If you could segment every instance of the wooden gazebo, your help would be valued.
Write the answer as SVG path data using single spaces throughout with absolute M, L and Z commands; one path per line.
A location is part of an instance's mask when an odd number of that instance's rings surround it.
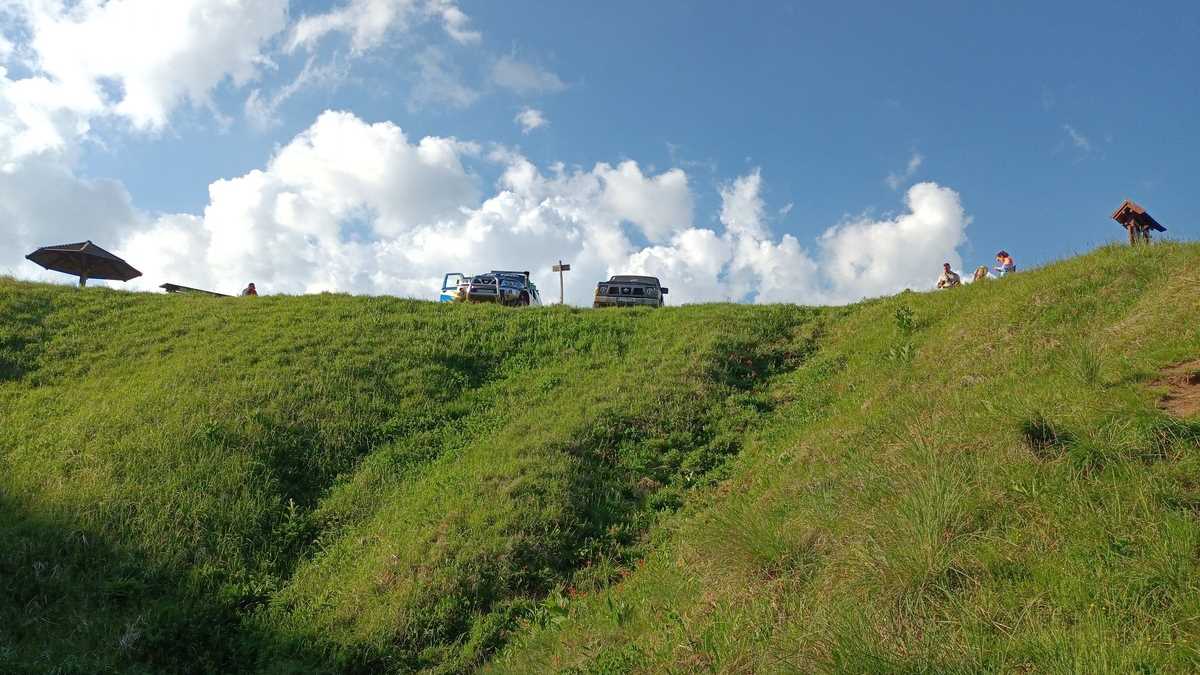
M 1129 244 L 1134 245 L 1140 242 L 1149 243 L 1151 230 L 1165 232 L 1166 228 L 1158 222 L 1142 207 L 1131 200 L 1126 199 L 1118 209 L 1112 213 L 1112 218 L 1128 230 Z

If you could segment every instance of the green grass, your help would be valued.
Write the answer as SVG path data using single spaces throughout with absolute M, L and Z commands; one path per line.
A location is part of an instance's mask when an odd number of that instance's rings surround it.
M 905 294 L 842 308 L 712 305 L 635 311 L 516 310 L 334 295 L 240 299 L 174 297 L 0 282 L 0 672 L 598 672 L 1189 672 L 1200 668 L 1200 422 L 1168 418 L 1157 409 L 1150 382 L 1165 365 L 1200 357 L 1200 245 L 1164 244 L 1141 249 L 1111 248 L 1001 280 L 933 294 Z

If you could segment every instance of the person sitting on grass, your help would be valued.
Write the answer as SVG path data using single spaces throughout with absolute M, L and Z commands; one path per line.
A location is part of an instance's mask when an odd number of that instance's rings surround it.
M 1002 250 L 997 253 L 996 258 L 998 265 L 995 269 L 997 276 L 1002 277 L 1017 271 L 1016 265 L 1010 254 L 1006 250 Z
M 949 262 L 943 263 L 943 271 L 937 282 L 937 288 L 939 289 L 956 287 L 961 285 L 961 280 L 960 275 L 953 271 Z
M 973 276 L 973 280 L 975 282 L 987 279 L 989 277 L 988 268 L 984 265 L 980 265 L 975 271 Z
M 258 296 L 255 285 L 252 281 L 241 293 L 242 296 Z

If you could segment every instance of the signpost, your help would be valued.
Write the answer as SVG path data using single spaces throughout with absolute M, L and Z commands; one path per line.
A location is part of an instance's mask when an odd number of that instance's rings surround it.
M 552 266 L 552 271 L 560 273 L 560 304 L 564 304 L 564 288 L 565 286 L 563 273 L 571 269 L 569 264 L 564 264 L 560 259 L 557 265 Z

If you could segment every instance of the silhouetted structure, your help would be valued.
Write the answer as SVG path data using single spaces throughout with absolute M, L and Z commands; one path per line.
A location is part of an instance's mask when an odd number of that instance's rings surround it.
M 171 283 L 165 283 L 158 286 L 168 293 L 191 294 L 197 294 L 220 297 L 230 297 L 229 295 L 207 290 L 184 286 Z
M 1126 199 L 1118 209 L 1112 214 L 1112 218 L 1128 230 L 1129 244 L 1134 245 L 1140 242 L 1145 243 L 1150 243 L 1150 230 L 1165 232 L 1166 228 L 1159 223 L 1139 205 L 1131 200 Z
M 125 281 L 141 276 L 141 272 L 135 269 L 124 260 L 89 241 L 84 242 L 43 247 L 26 256 L 27 259 L 47 269 L 78 276 L 80 288 L 85 286 L 88 279 L 101 279 Z

